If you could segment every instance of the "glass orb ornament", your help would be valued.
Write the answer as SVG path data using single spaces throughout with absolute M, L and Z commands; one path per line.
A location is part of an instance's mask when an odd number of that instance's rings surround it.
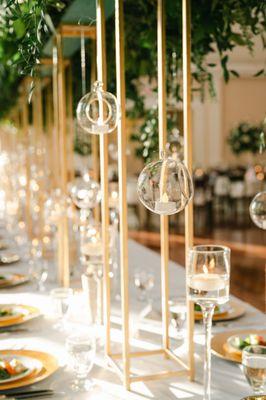
M 265 191 L 258 193 L 253 199 L 250 204 L 249 210 L 250 214 L 250 216 L 255 225 L 262 229 L 266 230 L 266 191 Z
M 118 119 L 118 106 L 116 97 L 112 94 L 108 92 L 103 90 L 103 82 L 96 81 L 93 85 L 92 91 L 81 98 L 78 104 L 77 111 L 77 119 L 80 126 L 87 132 L 91 134 L 96 134 L 98 135 L 111 133 L 115 129 L 117 125 Z
M 70 185 L 70 195 L 73 202 L 78 208 L 83 209 L 92 209 L 101 201 L 101 196 L 100 187 L 98 183 L 90 178 L 87 173 L 84 177 L 76 178 Z
M 178 160 L 163 155 L 162 159 L 148 164 L 142 171 L 138 179 L 137 189 L 140 200 L 144 206 L 154 213 L 162 215 L 171 215 L 182 211 L 191 199 L 193 195 L 193 185 L 191 177 L 184 163 Z

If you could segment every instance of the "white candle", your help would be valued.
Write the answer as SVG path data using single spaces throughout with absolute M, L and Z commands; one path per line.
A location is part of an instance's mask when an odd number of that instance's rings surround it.
M 169 201 L 167 194 L 168 193 L 163 193 L 163 194 L 160 200 L 155 202 L 155 212 L 161 213 L 162 214 L 166 214 L 166 215 L 174 213 L 176 209 L 176 203 L 171 201 Z
M 189 286 L 193 289 L 201 291 L 206 291 L 221 290 L 225 288 L 226 284 L 225 280 L 218 274 L 206 273 L 200 273 L 202 274 L 198 274 L 191 277 L 190 278 Z
M 84 255 L 91 256 L 101 256 L 102 254 L 102 243 L 101 241 L 99 242 L 92 242 L 86 243 L 81 246 L 81 251 Z

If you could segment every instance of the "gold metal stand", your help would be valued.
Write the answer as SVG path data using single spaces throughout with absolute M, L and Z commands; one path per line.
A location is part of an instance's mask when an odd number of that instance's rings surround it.
M 125 86 L 124 53 L 123 4 L 123 0 L 115 0 L 116 53 L 116 65 L 117 97 L 121 110 L 121 119 L 118 124 L 118 156 L 120 223 L 120 250 L 121 280 L 122 326 L 123 336 L 122 353 L 110 353 L 110 304 L 109 302 L 106 316 L 108 324 L 106 328 L 107 356 L 110 364 L 121 378 L 126 389 L 130 390 L 131 383 L 139 381 L 146 381 L 188 375 L 193 379 L 194 373 L 193 322 L 194 315 L 190 303 L 188 315 L 189 321 L 188 360 L 187 364 L 170 350 L 169 331 L 169 278 L 168 273 L 169 251 L 169 229 L 167 216 L 161 216 L 161 282 L 162 304 L 162 348 L 150 351 L 144 351 L 130 352 L 129 326 L 128 249 L 126 182 L 127 173 L 125 123 Z M 158 93 L 159 125 L 159 143 L 160 151 L 164 151 L 167 140 L 166 105 L 165 40 L 165 31 L 164 0 L 158 0 L 157 17 L 158 67 Z M 183 57 L 184 71 L 186 76 L 184 80 L 184 122 L 185 149 L 186 159 L 191 172 L 192 166 L 191 149 L 192 145 L 191 130 L 190 92 L 191 88 L 190 81 L 190 19 L 189 0 L 183 0 Z M 146 375 L 132 375 L 130 368 L 130 358 L 139 358 L 160 355 L 178 364 L 181 369 L 177 370 L 166 370 Z M 186 214 L 186 252 L 192 243 L 193 237 L 193 210 L 191 204 Z M 117 362 L 122 359 L 122 369 Z
M 110 338 L 111 334 L 110 323 L 110 291 L 109 256 L 109 206 L 108 177 L 108 135 L 100 135 L 100 170 L 101 192 L 102 196 L 101 207 L 102 235 L 103 245 L 103 271 L 104 293 L 104 313 L 105 339 L 106 337 L 105 346 L 105 352 L 107 356 L 110 352 Z M 96 36 L 97 58 L 97 79 L 103 83 L 104 91 L 106 88 L 106 64 L 105 41 L 105 17 L 103 0 L 96 0 Z

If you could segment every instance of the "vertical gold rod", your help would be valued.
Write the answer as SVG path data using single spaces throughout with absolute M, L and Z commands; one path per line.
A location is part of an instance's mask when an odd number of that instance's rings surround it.
M 166 55 L 165 36 L 165 23 L 164 0 L 158 0 L 157 7 L 157 42 L 158 82 L 158 115 L 159 137 L 159 148 L 160 152 L 164 151 L 166 146 L 167 138 L 166 104 L 166 60 L 165 53 Z M 168 269 L 169 257 L 169 223 L 168 216 L 162 216 L 160 218 L 160 230 L 161 252 L 161 282 L 162 304 L 162 317 L 163 339 L 163 349 L 169 349 L 169 314 L 168 310 L 169 294 L 169 273 Z
M 58 86 L 58 100 L 59 122 L 59 150 L 60 148 L 59 156 L 61 171 L 60 182 L 60 186 L 63 194 L 67 194 L 68 171 L 67 164 L 67 137 L 66 114 L 66 98 L 64 66 L 62 43 L 62 37 L 60 33 L 57 33 L 57 39 L 58 69 L 57 68 Z M 66 215 L 63 215 L 60 222 L 61 228 L 59 231 L 59 243 L 62 247 L 60 266 L 61 276 L 61 285 L 68 288 L 70 275 L 69 268 L 69 249 L 68 226 L 68 220 Z
M 43 120 L 43 116 L 42 95 L 41 81 L 40 77 L 35 77 L 35 86 L 32 105 L 33 105 L 33 120 L 35 140 L 35 155 L 36 163 L 38 170 L 42 169 L 44 173 L 43 157 L 41 153 L 39 155 L 38 148 L 42 143 Z M 43 178 L 38 181 L 39 188 L 38 197 L 38 204 L 40 209 L 39 213 L 38 236 L 39 240 L 42 241 L 44 224 L 44 193 Z
M 52 90 L 52 86 L 49 84 L 47 88 L 46 105 L 46 124 L 47 142 L 46 147 L 47 151 L 46 155 L 48 164 L 48 168 L 51 174 L 48 184 L 48 188 L 50 191 L 52 185 L 51 185 L 50 181 L 52 178 L 56 173 L 56 169 L 53 168 L 54 163 L 54 159 L 53 154 L 50 154 L 54 151 L 53 146 L 53 136 L 54 138 L 53 132 L 54 128 L 53 127 L 53 109 Z
M 53 101 L 54 119 L 54 123 L 52 135 L 52 144 L 53 142 L 52 150 L 53 154 L 52 155 L 52 167 L 53 175 L 52 173 L 53 180 L 53 184 L 54 188 L 58 188 L 59 186 L 61 172 L 60 168 L 59 157 L 59 116 L 58 93 L 58 76 L 57 78 L 58 72 L 58 52 L 56 42 L 56 38 L 54 38 L 53 55 L 53 81 L 52 85 L 53 91 Z
M 70 61 L 70 64 L 67 70 L 67 83 L 66 81 L 67 87 L 67 114 L 69 139 L 68 146 L 68 159 L 69 179 L 71 181 L 73 180 L 75 175 L 74 160 L 74 133 L 73 112 L 73 100 L 72 79 L 72 65 Z
M 129 353 L 130 349 L 129 326 L 129 290 L 128 261 L 128 233 L 127 210 L 127 165 L 126 146 L 127 144 L 125 124 L 125 117 L 126 113 L 125 106 L 125 79 L 124 56 L 124 25 L 123 0 L 115 0 L 115 19 L 116 63 L 116 74 L 117 96 L 118 103 L 121 111 L 121 117 L 118 123 L 117 131 L 118 133 L 118 165 L 119 187 L 120 230 L 120 251 L 121 285 L 122 326 L 123 336 L 123 346 L 122 350 L 123 356 L 124 378 L 124 386 L 128 391 L 130 388 L 130 360 Z
M 25 142 L 26 149 L 29 150 L 30 143 L 29 136 L 29 114 L 28 103 L 27 84 L 27 80 L 24 80 L 23 84 L 22 97 L 22 127 L 23 135 Z M 32 222 L 30 209 L 31 203 L 30 178 L 31 180 L 30 165 L 30 154 L 27 150 L 26 157 L 26 213 L 26 221 L 28 233 L 29 238 L 32 238 Z
M 192 177 L 192 170 L 193 166 L 192 161 L 192 137 L 191 114 L 191 19 L 190 0 L 183 0 L 182 9 L 182 32 L 183 54 L 183 114 L 184 136 L 184 160 Z M 195 373 L 194 362 L 194 307 L 193 302 L 188 301 L 188 346 L 189 344 L 188 353 L 188 363 L 190 371 L 190 379 L 194 380 Z M 186 263 L 186 272 L 188 269 L 188 253 L 189 249 L 193 244 L 193 238 L 194 234 L 193 229 L 193 202 L 191 201 L 185 209 L 185 241 Z
M 99 139 L 97 135 L 91 135 L 91 145 L 92 161 L 93 179 L 97 182 L 99 182 Z M 96 80 L 96 42 L 93 38 L 91 43 L 92 47 L 91 56 L 91 77 L 90 75 L 91 86 Z M 94 217 L 96 222 L 100 222 L 100 210 L 98 205 L 94 210 Z
M 104 302 L 105 318 L 105 351 L 106 355 L 110 355 L 110 286 L 109 263 L 109 218 L 108 195 L 108 136 L 103 134 L 104 135 L 100 135 L 100 173 L 102 197 L 101 208 L 102 230 L 103 245 L 104 249 L 103 254 Z M 106 63 L 105 40 L 105 21 L 104 4 L 103 0 L 96 0 L 96 27 L 97 39 L 96 43 L 97 47 L 97 79 L 103 82 L 105 90 L 106 88 Z

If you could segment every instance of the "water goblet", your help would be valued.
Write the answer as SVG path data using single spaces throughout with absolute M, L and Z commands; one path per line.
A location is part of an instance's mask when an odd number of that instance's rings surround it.
M 29 270 L 29 274 L 32 279 L 36 284 L 38 291 L 42 291 L 41 292 L 45 291 L 45 285 L 44 285 L 48 277 L 48 268 L 47 263 L 45 260 L 41 260 L 37 263 L 34 263 L 31 259 L 29 262 L 30 265 Z
M 149 300 L 147 297 L 147 291 L 151 291 L 153 289 L 154 285 L 154 275 L 151 273 L 144 271 L 136 271 L 134 275 L 134 283 L 139 292 L 138 299 L 141 301 L 145 301 Z
M 260 395 L 264 394 L 264 390 L 266 381 L 266 346 L 257 345 L 253 345 L 244 348 L 242 354 L 242 364 L 244 373 L 248 382 L 252 388 L 255 395 Z
M 75 378 L 71 384 L 71 389 L 76 392 L 89 391 L 93 386 L 93 382 L 88 379 L 88 375 L 91 370 L 93 366 L 95 355 L 95 337 L 91 334 L 85 333 L 81 333 L 70 336 L 66 340 L 66 347 L 71 360 L 71 363 L 75 374 Z
M 52 290 L 51 291 L 50 293 L 54 303 L 55 311 L 58 317 L 58 321 L 54 327 L 60 331 L 64 331 L 66 327 L 65 319 L 66 317 L 67 312 L 69 308 L 70 302 L 73 295 L 73 289 L 60 287 L 61 288 L 56 288 Z
M 204 400 L 211 400 L 211 391 L 210 387 L 211 379 L 211 334 L 212 318 L 214 311 L 216 305 L 220 305 L 226 303 L 229 299 L 230 256 L 230 249 L 226 247 L 214 245 L 205 245 L 192 247 L 189 252 L 189 260 L 187 280 L 187 294 L 189 299 L 200 305 L 202 310 L 205 338 L 204 365 Z
M 169 300 L 169 304 L 170 322 L 174 329 L 175 328 L 177 332 L 177 336 L 179 337 L 183 336 L 181 331 L 184 325 L 186 320 L 187 310 L 186 300 L 183 296 L 179 298 L 174 298 Z

